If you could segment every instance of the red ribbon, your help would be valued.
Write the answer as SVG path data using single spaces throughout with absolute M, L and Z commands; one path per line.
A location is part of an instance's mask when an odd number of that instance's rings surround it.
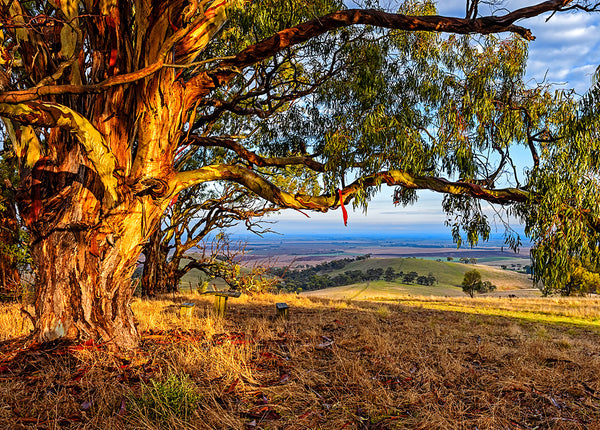
M 342 210 L 344 225 L 347 226 L 348 214 L 346 209 L 344 205 L 344 203 L 342 191 L 341 189 L 338 190 L 340 199 L 340 205 Z

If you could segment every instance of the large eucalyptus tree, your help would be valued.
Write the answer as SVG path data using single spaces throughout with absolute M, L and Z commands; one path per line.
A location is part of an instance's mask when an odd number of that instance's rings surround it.
M 478 16 L 477 1 L 468 1 L 466 18 L 438 17 L 431 2 L 402 1 L 396 14 L 377 9 L 371 1 L 365 9 L 348 9 L 341 0 L 133 0 L 72 0 L 36 1 L 2 0 L 0 10 L 2 29 L 0 115 L 19 163 L 18 204 L 31 235 L 31 250 L 36 269 L 35 340 L 48 341 L 60 338 L 93 338 L 119 349 L 135 349 L 138 339 L 129 305 L 133 293 L 130 277 L 140 253 L 172 199 L 187 188 L 210 181 L 231 181 L 282 208 L 325 211 L 353 200 L 363 203 L 380 184 L 398 186 L 397 200 L 409 203 L 414 189 L 426 189 L 503 204 L 532 201 L 529 176 L 511 188 L 495 188 L 511 159 L 510 149 L 515 143 L 530 147 L 536 170 L 540 160 L 536 148 L 551 135 L 559 106 L 554 104 L 544 89 L 527 90 L 521 81 L 530 31 L 514 23 L 520 20 L 571 7 L 571 0 L 551 0 L 491 16 Z M 447 202 L 447 210 L 460 209 L 468 229 L 486 233 L 477 202 Z M 207 163 L 191 170 L 178 170 L 182 159 L 201 152 Z M 471 34 L 508 33 L 505 38 L 461 36 Z

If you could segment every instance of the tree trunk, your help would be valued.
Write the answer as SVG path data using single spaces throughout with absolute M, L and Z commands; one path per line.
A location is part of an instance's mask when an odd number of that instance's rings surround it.
M 164 209 L 150 194 L 139 196 L 124 193 L 121 205 L 107 213 L 102 210 L 102 187 L 96 174 L 86 166 L 85 161 L 76 150 L 63 153 L 60 165 L 48 160 L 41 160 L 32 168 L 17 195 L 23 217 L 29 223 L 31 234 L 31 254 L 36 273 L 34 340 L 41 343 L 63 338 L 79 341 L 92 339 L 114 350 L 134 350 L 138 344 L 138 337 L 130 305 L 135 286 L 131 278 L 144 242 L 156 225 Z
M 19 225 L 12 201 L 6 201 L 4 210 L 0 209 L 0 296 L 13 299 L 19 296 L 20 278 L 17 265 L 16 249 L 19 244 Z
M 145 259 L 144 263 L 141 283 L 142 297 L 155 297 L 157 294 L 166 292 L 165 283 L 165 263 L 167 257 L 163 251 L 162 246 L 162 232 L 158 228 L 150 237 L 149 241 L 144 250 Z
M 177 290 L 181 279 L 189 270 L 183 270 L 179 269 L 182 257 L 176 248 L 175 253 L 169 256 L 169 251 L 168 244 L 163 243 L 169 239 L 159 229 L 150 236 L 149 243 L 145 246 L 144 251 L 145 258 L 142 277 L 142 297 L 154 297 L 158 294 L 165 294 L 179 291 Z
M 175 292 L 179 291 L 179 286 L 181 279 L 188 271 L 178 270 L 181 262 L 181 258 L 174 256 L 168 264 L 165 280 L 165 285 L 169 292 Z
M 129 304 L 134 291 L 131 279 L 137 255 L 124 255 L 117 245 L 98 253 L 91 244 L 98 239 L 84 231 L 55 231 L 32 246 L 32 257 L 37 266 L 36 281 L 36 317 L 35 336 L 38 341 L 45 342 L 64 337 L 78 340 L 90 338 L 103 342 L 113 342 L 128 349 L 136 348 L 138 342 L 136 329 L 133 322 L 133 317 Z

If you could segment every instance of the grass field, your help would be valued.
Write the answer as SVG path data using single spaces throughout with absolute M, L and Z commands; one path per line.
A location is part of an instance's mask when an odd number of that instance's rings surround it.
M 411 258 L 373 258 L 365 260 L 355 261 L 347 265 L 342 269 L 320 273 L 333 277 L 340 273 L 351 270 L 360 270 L 364 272 L 372 268 L 379 268 L 386 269 L 391 266 L 397 272 L 402 271 L 406 273 L 414 271 L 421 275 L 433 274 L 438 281 L 436 285 L 430 287 L 413 284 L 408 285 L 395 282 L 378 281 L 347 286 L 318 291 L 310 294 L 338 299 L 343 299 L 358 294 L 364 299 L 376 297 L 389 297 L 399 295 L 426 295 L 459 297 L 464 295 L 460 287 L 465 272 L 475 269 L 481 273 L 483 280 L 488 280 L 497 286 L 497 291 L 503 291 L 519 289 L 531 289 L 533 285 L 528 275 L 508 270 L 503 270 L 498 266 L 465 264 L 453 262 L 439 262 L 431 259 Z M 183 292 L 195 287 L 203 278 L 199 271 L 191 271 L 183 277 L 180 287 Z M 228 288 L 222 279 L 215 279 L 214 283 L 217 289 Z M 489 260 L 490 264 L 498 264 L 499 259 Z
M 231 299 L 226 320 L 212 316 L 212 300 L 198 295 L 179 295 L 154 301 L 138 300 L 133 304 L 143 347 L 132 356 L 112 356 L 99 344 L 70 345 L 57 343 L 44 347 L 26 347 L 25 335 L 30 329 L 28 320 L 23 320 L 18 305 L 1 305 L 0 316 L 0 428 L 15 429 L 399 429 L 600 429 L 600 299 L 528 299 L 407 297 L 402 301 L 372 302 L 313 299 L 296 295 L 264 295 Z M 290 304 L 290 320 L 274 319 L 276 301 Z M 197 303 L 192 317 L 178 317 L 180 302 Z
M 461 288 L 441 285 L 425 286 L 414 284 L 409 285 L 382 281 L 371 281 L 363 283 L 304 292 L 300 294 L 311 297 L 320 297 L 338 300 L 371 300 L 380 298 L 387 299 L 391 299 L 411 295 L 434 296 L 465 297 L 465 294 Z
M 385 270 L 388 267 L 392 267 L 397 271 L 409 272 L 414 271 L 422 275 L 426 275 L 431 272 L 435 276 L 438 281 L 438 285 L 442 287 L 455 287 L 460 285 L 466 272 L 470 270 L 477 269 L 481 274 L 483 280 L 489 280 L 497 286 L 499 290 L 517 289 L 524 288 L 532 288 L 532 282 L 527 275 L 520 273 L 480 264 L 466 264 L 451 262 L 441 262 L 417 258 L 402 258 L 380 259 L 371 258 L 371 259 L 357 261 L 350 263 L 341 270 L 328 272 L 331 277 L 348 270 L 361 270 L 365 272 L 369 269 L 374 268 L 381 268 Z
M 428 259 L 411 258 L 370 259 L 351 262 L 342 269 L 325 272 L 331 277 L 349 270 L 360 270 L 364 272 L 370 269 L 393 267 L 396 272 L 402 271 L 406 273 L 414 271 L 422 275 L 433 274 L 439 282 L 432 286 L 423 286 L 416 284 L 403 284 L 398 282 L 375 281 L 319 290 L 302 292 L 303 295 L 341 300 L 369 300 L 380 298 L 390 299 L 410 295 L 461 297 L 465 296 L 460 286 L 466 272 L 475 269 L 481 273 L 483 280 L 488 280 L 498 287 L 496 295 L 500 295 L 506 291 L 521 290 L 514 293 L 523 296 L 540 296 L 539 290 L 532 288 L 532 282 L 528 275 L 481 264 L 466 264 L 450 262 L 440 262 Z

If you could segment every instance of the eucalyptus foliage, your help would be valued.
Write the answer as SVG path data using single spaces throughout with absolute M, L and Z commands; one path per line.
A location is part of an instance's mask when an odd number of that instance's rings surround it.
M 523 223 L 535 246 L 532 252 L 537 280 L 544 280 L 547 289 L 561 288 L 578 259 L 597 260 L 595 232 L 589 230 L 590 214 L 597 213 L 595 171 L 598 161 L 596 133 L 598 85 L 579 101 L 572 92 L 554 90 L 548 83 L 533 84 L 524 82 L 528 43 L 518 35 L 447 35 L 442 33 L 395 30 L 360 26 L 331 31 L 271 57 L 239 76 L 219 95 L 232 104 L 254 112 L 232 110 L 221 115 L 216 129 L 224 135 L 243 136 L 246 147 L 266 156 L 281 157 L 296 153 L 311 154 L 325 166 L 322 175 L 297 166 L 278 171 L 274 182 L 296 192 L 333 194 L 350 182 L 386 170 L 399 170 L 427 178 L 440 178 L 493 188 L 510 187 L 527 192 L 527 201 L 507 206 L 483 202 L 475 196 L 449 192 L 442 202 L 454 240 L 459 246 L 465 241 L 472 246 L 490 237 L 490 212 L 498 214 L 495 221 L 503 224 L 507 246 L 517 251 L 523 240 L 511 224 Z M 251 8 L 235 10 L 223 33 L 226 43 L 215 42 L 211 47 L 213 55 L 226 56 L 282 28 L 296 24 L 314 12 L 306 4 L 282 2 L 255 2 Z M 435 2 L 405 1 L 397 12 L 416 15 L 436 15 Z M 394 194 L 395 201 L 404 205 L 416 203 L 418 196 L 410 187 L 398 187 Z M 358 189 L 353 203 L 364 208 L 378 187 Z M 200 109 L 197 130 L 201 131 L 219 107 L 209 106 Z M 334 2 L 311 2 L 317 16 L 342 6 Z M 519 146 L 531 154 L 529 160 L 514 159 Z M 585 207 L 586 216 L 576 216 Z

